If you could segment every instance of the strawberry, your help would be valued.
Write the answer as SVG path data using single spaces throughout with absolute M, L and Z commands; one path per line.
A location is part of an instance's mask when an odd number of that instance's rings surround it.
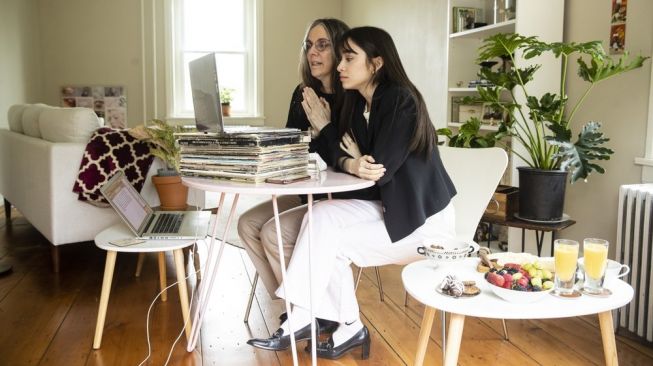
M 527 287 L 529 283 L 529 279 L 525 277 L 523 277 L 518 280 L 517 279 L 517 284 L 522 287 Z
M 492 284 L 501 287 L 503 287 L 505 281 L 503 277 L 495 273 L 489 273 L 487 277 L 487 281 Z
M 504 281 L 504 283 L 503 288 L 510 289 L 512 285 L 513 279 L 511 274 L 507 273 L 503 275 Z

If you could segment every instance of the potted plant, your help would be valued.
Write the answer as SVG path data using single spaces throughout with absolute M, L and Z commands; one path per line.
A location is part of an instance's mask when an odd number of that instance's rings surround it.
M 232 94 L 234 91 L 234 89 L 228 88 L 221 88 L 219 92 L 219 93 L 223 116 L 230 116 L 230 104 L 233 98 Z
M 150 143 L 150 153 L 164 162 L 166 167 L 162 168 L 157 171 L 157 175 L 153 176 L 152 180 L 157 190 L 161 204 L 161 210 L 183 210 L 187 207 L 186 202 L 189 188 L 181 183 L 181 177 L 179 173 L 180 163 L 180 149 L 175 140 L 174 133 L 179 131 L 178 127 L 170 125 L 162 120 L 155 119 L 144 125 L 138 126 L 129 130 L 130 135 L 139 140 Z
M 479 96 L 473 98 L 475 102 L 489 103 L 493 107 L 504 109 L 510 118 L 499 122 L 499 130 L 485 135 L 484 139 L 495 140 L 528 165 L 519 168 L 520 202 L 520 217 L 533 220 L 556 221 L 561 219 L 567 175 L 572 183 L 580 179 L 586 180 L 593 171 L 604 174 L 604 170 L 597 162 L 601 160 L 608 160 L 614 151 L 604 145 L 610 140 L 600 131 L 600 123 L 591 121 L 582 126 L 574 141 L 571 128 L 574 116 L 593 87 L 602 81 L 640 67 L 648 57 L 638 56 L 630 59 L 626 53 L 616 60 L 606 54 L 599 41 L 581 43 L 543 42 L 534 37 L 526 37 L 515 33 L 494 35 L 484 40 L 480 48 L 478 61 L 502 59 L 515 67 L 493 69 L 482 66 L 479 76 L 495 86 L 477 86 Z M 528 60 L 547 53 L 562 60 L 562 71 L 557 94 L 548 92 L 538 97 L 529 92 L 528 83 L 533 80 L 541 65 L 519 67 L 516 54 Z M 568 61 L 576 54 L 580 56 L 577 60 L 579 66 L 578 77 L 587 82 L 589 86 L 577 101 L 570 103 L 565 89 Z M 461 127 L 461 134 L 478 133 L 478 129 L 471 131 L 476 121 L 469 121 Z M 513 142 L 510 146 L 504 143 L 506 137 L 511 137 Z M 509 101 L 502 97 L 502 93 L 509 95 Z M 520 144 L 524 149 L 513 149 Z M 468 135 L 465 140 L 472 140 Z

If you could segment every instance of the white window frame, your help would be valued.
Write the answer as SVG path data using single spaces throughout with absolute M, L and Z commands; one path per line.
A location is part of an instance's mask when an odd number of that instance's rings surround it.
M 642 183 L 653 183 L 653 66 L 651 66 L 651 70 L 649 92 L 648 117 L 645 157 L 639 158 L 635 158 L 635 164 L 642 166 Z
M 245 27 L 252 30 L 246 36 L 245 91 L 246 104 L 252 109 L 250 114 L 226 117 L 226 123 L 233 124 L 264 125 L 263 104 L 263 61 L 262 0 L 245 0 Z M 176 45 L 181 43 L 182 33 L 173 31 L 176 25 L 182 21 L 180 11 L 183 0 L 166 0 L 165 9 L 166 34 L 165 38 L 167 119 L 185 124 L 194 124 L 194 118 L 191 111 L 180 111 L 174 101 L 183 99 L 184 95 L 183 89 L 177 86 L 184 80 L 178 69 L 181 65 L 181 53 L 177 51 Z

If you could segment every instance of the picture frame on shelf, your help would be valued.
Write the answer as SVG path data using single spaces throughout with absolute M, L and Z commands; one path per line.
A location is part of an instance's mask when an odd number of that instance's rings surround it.
M 452 33 L 456 33 L 475 28 L 475 23 L 479 23 L 484 21 L 483 14 L 483 9 L 470 7 L 453 7 L 452 26 Z
M 476 118 L 482 121 L 483 105 L 481 104 L 461 104 L 457 107 L 459 108 L 458 117 L 458 122 L 463 123 L 467 122 L 472 118 Z

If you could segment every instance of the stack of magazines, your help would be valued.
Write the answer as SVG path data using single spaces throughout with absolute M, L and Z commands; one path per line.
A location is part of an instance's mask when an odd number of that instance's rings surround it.
M 220 179 L 251 183 L 260 183 L 278 178 L 295 179 L 308 176 L 308 145 L 311 139 L 308 135 L 297 129 L 284 128 L 278 129 L 266 129 L 246 130 L 224 134 L 182 133 L 175 134 L 181 150 L 180 168 L 183 176 L 187 176 Z

